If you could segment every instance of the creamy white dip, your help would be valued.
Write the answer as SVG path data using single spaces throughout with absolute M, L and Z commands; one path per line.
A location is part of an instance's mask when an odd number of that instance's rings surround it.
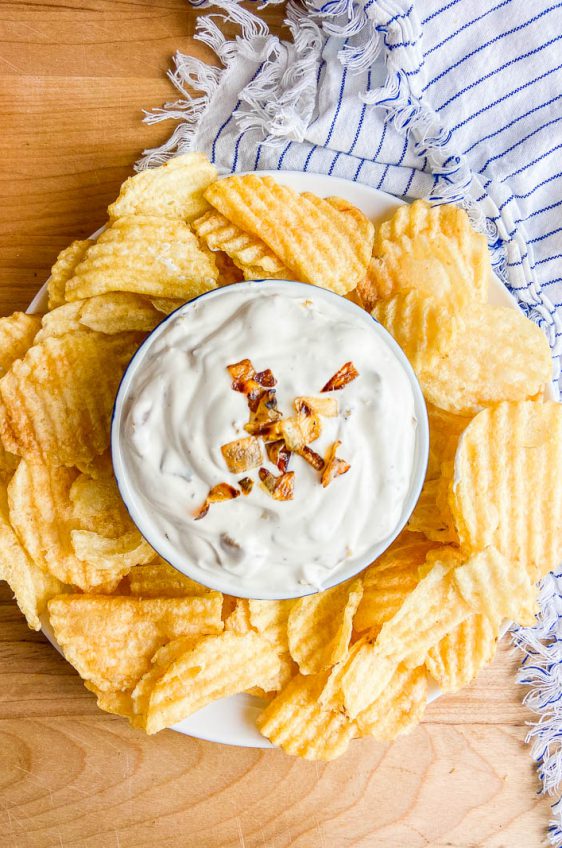
M 142 512 L 147 538 L 176 565 L 184 562 L 191 574 L 194 566 L 216 586 L 226 572 L 235 577 L 241 593 L 252 596 L 302 594 L 304 586 L 320 588 L 336 581 L 337 570 L 364 561 L 366 551 L 396 530 L 408 493 L 413 469 L 416 426 L 413 391 L 404 367 L 372 326 L 344 310 L 336 298 L 322 297 L 322 291 L 308 295 L 280 282 L 250 292 L 233 286 L 191 304 L 185 312 L 173 316 L 147 350 L 130 383 L 120 425 L 122 459 Z M 311 446 L 321 457 L 334 440 L 342 441 L 337 455 L 350 463 L 350 470 L 323 489 L 319 474 L 302 457 L 293 454 L 289 469 L 295 472 L 293 501 L 276 501 L 259 483 L 258 468 L 239 474 L 229 473 L 220 446 L 248 435 L 243 428 L 249 416 L 246 396 L 233 390 L 227 366 L 248 357 L 258 371 L 271 368 L 276 378 L 278 406 L 285 416 L 294 415 L 293 400 L 298 396 L 318 395 L 330 377 L 346 362 L 352 361 L 360 375 L 341 390 L 330 393 L 339 403 L 338 417 L 322 419 L 322 434 Z M 194 514 L 212 487 L 224 481 L 238 488 L 238 480 L 247 475 L 255 481 L 251 494 L 211 506 L 204 518 L 195 521 Z M 279 470 L 266 459 L 265 450 L 263 466 L 278 476 Z

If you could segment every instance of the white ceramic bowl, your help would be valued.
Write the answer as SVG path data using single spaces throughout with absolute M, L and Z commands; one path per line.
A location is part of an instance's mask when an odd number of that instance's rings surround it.
M 123 377 L 114 406 L 111 431 L 111 445 L 114 471 L 121 495 L 133 521 L 152 547 L 177 570 L 198 582 L 224 593 L 240 597 L 251 597 L 236 575 L 225 570 L 211 573 L 194 562 L 186 562 L 159 529 L 151 514 L 146 501 L 135 487 L 127 462 L 127 452 L 122 449 L 124 413 L 132 384 L 141 371 L 153 345 L 170 323 L 191 310 L 194 304 L 204 298 L 208 300 L 227 297 L 233 286 L 212 290 L 190 301 L 168 316 L 154 329 L 132 359 Z M 257 280 L 235 284 L 236 290 L 252 298 L 255 292 L 269 286 L 278 288 L 280 284 L 300 296 L 327 300 L 337 304 L 338 309 L 359 324 L 363 324 L 376 334 L 397 361 L 406 375 L 412 390 L 417 421 L 414 456 L 409 488 L 398 523 L 388 537 L 370 546 L 346 566 L 334 568 L 334 572 L 321 587 L 326 589 L 346 580 L 360 572 L 384 552 L 405 525 L 417 502 L 426 472 L 429 446 L 429 437 L 426 407 L 418 381 L 403 351 L 387 331 L 365 311 L 350 301 L 328 290 L 293 281 Z M 260 590 L 259 597 L 263 599 L 284 599 L 313 593 L 318 590 L 306 584 L 299 589 L 280 593 L 277 589 L 269 593 Z

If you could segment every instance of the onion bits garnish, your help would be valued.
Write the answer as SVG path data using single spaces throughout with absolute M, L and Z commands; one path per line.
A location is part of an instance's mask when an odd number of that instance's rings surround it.
M 359 376 L 359 373 L 352 362 L 347 362 L 334 374 L 321 390 L 321 393 L 344 389 L 343 388 Z
M 227 501 L 236 498 L 240 495 L 240 491 L 227 483 L 221 482 L 210 489 L 205 501 L 194 513 L 195 521 L 203 518 L 208 512 L 211 504 Z
M 294 495 L 294 472 L 286 472 L 277 477 L 265 468 L 261 467 L 258 473 L 263 486 L 274 499 L 284 501 L 293 499 Z
M 326 454 L 325 465 L 321 478 L 321 483 L 324 488 L 328 486 L 336 477 L 345 474 L 350 468 L 350 464 L 344 460 L 336 457 L 337 450 L 342 442 L 338 440 L 331 445 Z

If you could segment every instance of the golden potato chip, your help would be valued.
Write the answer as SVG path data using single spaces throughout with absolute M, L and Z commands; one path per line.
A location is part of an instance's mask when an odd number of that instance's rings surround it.
M 386 687 L 377 699 L 365 710 L 357 716 L 356 722 L 360 736 L 370 735 L 381 741 L 388 741 L 408 732 L 421 721 L 427 704 L 428 688 L 427 674 L 423 666 L 412 669 L 402 666 L 398 666 Z
M 216 287 L 218 272 L 212 257 L 200 249 L 197 239 L 186 224 L 180 220 L 144 215 L 120 217 L 101 234 L 95 245 L 91 246 L 67 283 L 65 291 L 66 300 L 73 301 L 110 292 L 131 292 L 151 296 L 189 299 Z
M 60 252 L 54 265 L 51 270 L 51 274 L 47 283 L 48 297 L 48 307 L 51 311 L 65 303 L 65 290 L 67 281 L 73 276 L 76 266 L 81 262 L 85 255 L 87 250 L 95 243 L 95 240 L 82 240 L 76 241 Z
M 333 710 L 322 705 L 319 699 L 327 678 L 327 672 L 305 676 L 300 674 L 293 678 L 289 683 L 258 717 L 257 724 L 261 733 L 275 745 L 283 749 L 287 753 L 311 760 L 332 760 L 344 753 L 357 732 L 356 725 L 347 718 L 341 711 Z
M 456 568 L 452 574 L 455 586 L 465 602 L 476 612 L 482 613 L 498 624 L 503 619 L 513 620 L 524 626 L 532 626 L 535 622 L 535 615 L 537 611 L 537 590 L 528 573 L 525 563 L 519 560 L 509 559 L 493 547 L 489 547 L 475 554 L 463 565 Z
M 472 420 L 472 416 L 463 416 L 455 415 L 432 405 L 428 403 L 427 408 L 430 436 L 428 466 L 426 480 L 441 478 L 441 464 L 454 459 L 460 435 Z
M 134 715 L 132 702 L 131 691 L 111 691 L 105 692 L 101 690 L 89 681 L 84 681 L 84 686 L 96 696 L 98 708 L 108 713 L 127 718 L 133 727 L 142 728 L 142 722 Z
M 83 301 L 79 301 L 75 303 L 65 303 L 55 308 L 44 315 L 41 321 L 41 327 L 34 340 L 34 344 L 37 345 L 43 342 L 50 337 L 61 337 L 71 332 L 84 331 L 87 329 L 80 324 L 80 317 L 83 306 Z
M 399 735 L 409 732 L 421 720 L 427 701 L 428 679 L 427 672 L 423 666 L 412 669 L 404 665 L 394 666 L 389 663 L 389 671 L 384 688 L 373 702 L 354 719 L 359 737 L 372 736 L 380 741 L 391 741 Z M 340 692 L 340 704 L 342 701 L 342 693 Z M 332 698 L 334 705 L 338 702 Z
M 119 492 L 111 467 L 108 473 L 100 473 L 94 477 L 86 474 L 80 474 L 73 482 L 69 491 L 69 496 L 72 507 L 72 514 L 75 528 L 100 533 L 110 537 L 117 537 L 134 527 Z M 97 465 L 99 469 L 103 468 L 103 461 L 107 454 L 99 458 Z
M 436 681 L 443 692 L 454 692 L 468 685 L 477 675 L 481 668 L 491 662 L 495 654 L 499 630 L 497 621 L 493 621 L 482 614 L 474 614 L 449 633 L 436 645 L 430 649 L 426 657 L 425 664 L 430 675 Z
M 317 673 L 334 665 L 346 656 L 351 636 L 354 616 L 363 593 L 362 578 L 357 578 L 324 591 L 300 598 L 293 605 L 288 620 L 288 636 L 290 653 L 299 666 L 300 672 L 306 675 Z
M 22 360 L 18 360 L 0 381 L 0 396 L 3 403 L 0 419 L 0 432 L 5 449 L 27 458 L 71 466 L 88 462 L 108 448 L 111 413 L 117 389 L 124 369 L 138 345 L 139 337 L 135 334 L 108 336 L 87 331 L 66 334 L 60 338 L 49 338 L 30 349 Z
M 394 616 L 384 623 L 374 642 L 368 631 L 354 646 L 355 651 L 344 665 L 340 681 L 344 705 L 353 719 L 378 698 L 399 664 L 403 662 L 412 668 L 422 664 L 429 649 L 471 614 L 474 610 L 463 597 L 453 580 L 457 570 L 453 567 L 458 560 L 458 551 L 444 547 L 439 553 L 439 559 L 404 601 Z
M 503 403 L 478 414 L 463 433 L 456 456 L 454 482 L 451 493 L 451 507 L 461 544 L 469 550 L 479 550 L 491 545 L 498 549 L 510 560 L 520 560 L 526 563 L 532 578 L 537 579 L 562 563 L 562 522 L 558 519 L 562 512 L 562 406 L 555 402 L 529 402 Z
M 21 458 L 5 450 L 0 441 L 0 483 L 7 484 L 15 472 L 20 459 Z
M 49 599 L 64 592 L 66 588 L 63 583 L 50 574 L 46 573 L 30 558 L 18 539 L 9 521 L 7 497 L 6 491 L 3 486 L 0 490 L 0 580 L 6 580 L 14 594 L 16 601 L 30 628 L 36 630 L 41 630 L 40 616 L 46 608 Z
M 193 228 L 198 237 L 213 251 L 223 251 L 242 269 L 251 265 L 257 277 L 267 277 L 271 274 L 282 272 L 286 278 L 290 278 L 290 272 L 284 265 L 281 259 L 258 237 L 246 232 L 226 217 L 212 208 L 204 216 L 193 223 Z
M 424 366 L 418 375 L 425 397 L 436 406 L 460 415 L 476 414 L 481 407 L 505 401 L 516 401 L 534 397 L 542 393 L 551 376 L 552 367 L 550 351 L 546 338 L 539 327 L 512 308 L 473 304 L 458 317 L 462 325 L 458 332 L 450 356 L 444 355 L 431 369 Z
M 169 315 L 185 303 L 184 298 L 174 298 L 158 297 L 156 298 L 150 298 L 152 305 L 160 312 L 165 315 Z
M 279 676 L 279 657 L 269 641 L 256 632 L 238 633 L 226 631 L 220 635 L 205 637 L 171 663 L 152 688 L 146 709 L 146 732 L 152 734 L 179 721 L 211 702 L 258 686 L 267 691 L 269 682 Z M 205 599 L 192 599 L 200 603 Z
M 363 595 L 354 618 L 353 625 L 356 631 L 361 632 L 372 628 L 379 627 L 396 613 L 406 598 L 416 586 L 420 578 L 418 572 L 419 566 L 424 563 L 428 551 L 434 547 L 434 543 L 416 534 L 413 541 L 409 544 L 387 550 L 384 554 L 372 563 L 363 573 Z
M 211 597 L 165 598 L 150 599 L 116 596 L 64 595 L 48 601 L 49 617 L 55 636 L 67 659 L 77 670 L 81 676 L 103 691 L 131 689 L 149 668 L 151 658 L 160 646 L 181 636 L 200 636 L 222 632 L 223 625 L 221 619 L 221 599 Z
M 458 540 L 448 502 L 449 485 L 452 480 L 454 466 L 453 462 L 442 463 L 442 473 L 438 479 L 426 480 L 415 508 L 407 523 L 408 529 L 415 532 L 423 533 L 428 539 L 445 543 L 453 542 L 458 544 Z
M 112 334 L 131 331 L 150 332 L 163 319 L 160 311 L 154 307 L 148 298 L 128 292 L 110 292 L 85 300 L 80 317 L 80 324 L 100 333 Z
M 248 233 L 261 239 L 293 274 L 299 281 L 315 283 L 343 294 L 354 289 L 364 274 L 371 255 L 374 232 L 373 225 L 363 216 L 360 227 L 356 218 L 341 212 L 329 203 L 318 198 L 314 203 L 289 188 L 279 185 L 270 177 L 260 177 L 251 174 L 243 176 L 232 176 L 211 185 L 205 193 L 206 199 L 223 215 Z
M 287 628 L 288 620 L 295 603 L 294 599 L 282 600 L 265 600 L 251 599 L 247 601 L 250 626 L 270 641 L 281 651 L 288 651 L 289 646 Z
M 216 592 L 184 575 L 159 557 L 154 563 L 135 566 L 128 574 L 126 579 L 130 594 L 147 598 L 156 597 L 177 597 L 217 595 L 221 594 Z
M 151 562 L 155 556 L 155 552 L 136 529 L 130 530 L 115 538 L 106 536 L 93 531 L 74 529 L 70 533 L 72 546 L 78 558 L 88 563 L 88 565 L 100 570 L 129 569 L 136 565 L 143 565 Z
M 461 332 L 457 319 L 451 316 L 444 320 L 442 302 L 420 291 L 411 290 L 404 293 L 399 293 L 388 300 L 380 301 L 375 304 L 372 314 L 391 334 L 403 350 L 420 379 L 423 389 L 426 374 L 431 374 L 441 361 L 440 357 L 445 356 L 456 347 L 457 334 Z
M 401 206 L 388 221 L 382 224 L 377 232 L 373 249 L 373 259 L 369 267 L 367 278 L 361 281 L 360 292 L 368 308 L 372 309 L 377 300 L 389 298 L 398 292 L 412 289 L 438 299 L 446 298 L 450 304 L 459 307 L 474 301 L 486 304 L 491 267 L 486 238 L 472 229 L 468 217 L 464 211 L 452 205 L 430 206 L 424 201 L 419 200 L 410 205 Z
M 73 483 L 68 494 L 72 505 L 72 514 L 75 527 L 70 530 L 71 545 L 79 559 L 98 569 L 119 570 L 149 563 L 154 560 L 156 554 L 133 524 L 121 499 L 114 476 L 110 474 L 93 478 L 81 474 Z
M 158 649 L 151 660 L 150 667 L 137 683 L 131 693 L 131 705 L 134 725 L 145 729 L 145 715 L 148 707 L 150 696 L 155 684 L 165 673 L 172 663 L 194 647 L 201 638 L 197 636 L 184 636 L 169 642 Z
M 218 274 L 217 285 L 222 287 L 244 280 L 244 274 L 241 268 L 235 264 L 229 256 L 224 251 L 213 251 L 213 255 Z
M 224 621 L 225 630 L 240 634 L 251 632 L 253 630 L 250 618 L 248 600 L 244 598 L 235 599 L 234 607 L 230 613 L 226 617 Z
M 75 469 L 32 463 L 22 460 L 8 487 L 10 520 L 16 534 L 31 558 L 42 570 L 56 577 L 62 582 L 76 585 L 85 591 L 99 587 L 105 591 L 113 589 L 131 568 L 128 564 L 113 561 L 101 567 L 78 557 L 72 543 L 72 531 L 79 528 L 79 519 L 75 514 L 70 492 L 78 473 Z
M 217 177 L 217 170 L 203 153 L 190 152 L 171 159 L 158 167 L 142 171 L 126 180 L 122 185 L 118 199 L 108 207 L 108 213 L 111 220 L 130 215 L 151 215 L 192 221 L 209 208 L 203 196 L 205 190 Z
M 8 371 L 14 362 L 22 357 L 32 345 L 36 334 L 39 330 L 41 325 L 41 318 L 37 315 L 32 315 L 20 312 L 16 312 L 6 317 L 0 317 L 0 378 Z

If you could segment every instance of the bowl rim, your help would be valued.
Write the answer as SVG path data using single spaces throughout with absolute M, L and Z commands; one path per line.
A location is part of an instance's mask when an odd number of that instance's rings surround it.
M 418 379 L 404 351 L 392 336 L 373 315 L 352 301 L 330 290 L 307 283 L 282 279 L 258 278 L 239 282 L 206 291 L 185 302 L 163 318 L 153 329 L 139 347 L 129 362 L 121 378 L 111 413 L 110 434 L 110 447 L 114 473 L 118 489 L 131 520 L 145 539 L 162 559 L 183 575 L 209 588 L 235 597 L 265 600 L 289 600 L 314 594 L 334 587 L 356 576 L 384 553 L 405 527 L 418 501 L 426 474 L 429 455 L 429 427 L 426 404 Z M 301 291 L 304 297 L 325 297 L 375 330 L 397 360 L 406 374 L 412 390 L 417 423 L 410 485 L 399 521 L 394 529 L 386 538 L 371 546 L 352 568 L 347 569 L 337 566 L 321 587 L 303 585 L 302 591 L 278 592 L 255 594 L 240 586 L 235 591 L 236 576 L 227 571 L 223 582 L 220 577 L 182 560 L 181 564 L 161 552 L 156 524 L 148 527 L 135 503 L 135 489 L 130 483 L 121 442 L 121 423 L 130 385 L 149 349 L 168 325 L 203 299 L 219 298 L 235 289 L 250 293 L 280 285 Z

